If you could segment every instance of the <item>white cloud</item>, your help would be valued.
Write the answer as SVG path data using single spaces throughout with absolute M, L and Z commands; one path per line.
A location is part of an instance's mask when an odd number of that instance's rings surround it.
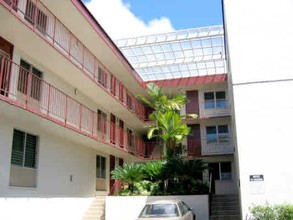
M 174 31 L 174 29 L 169 19 L 165 17 L 155 18 L 146 23 L 144 21 L 137 17 L 130 11 L 131 5 L 123 3 L 122 0 L 91 0 L 90 2 L 86 3 L 86 5 L 90 11 L 104 29 L 110 36 L 114 40 L 118 39 L 151 34 L 158 33 L 164 33 Z

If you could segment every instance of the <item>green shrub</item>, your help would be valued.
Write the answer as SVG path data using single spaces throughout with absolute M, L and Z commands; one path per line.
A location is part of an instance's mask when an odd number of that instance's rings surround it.
M 271 205 L 267 203 L 268 204 L 262 205 L 254 205 L 251 209 L 250 207 L 250 211 L 253 217 L 257 220 L 293 220 L 293 205 L 286 204 L 280 205 Z

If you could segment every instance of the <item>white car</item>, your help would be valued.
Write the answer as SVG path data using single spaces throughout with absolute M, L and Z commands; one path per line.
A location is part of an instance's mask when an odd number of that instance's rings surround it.
M 195 220 L 196 216 L 193 212 L 192 208 L 191 208 L 182 201 L 180 200 L 160 200 L 162 201 L 157 201 L 149 203 L 146 204 L 142 210 L 137 220 Z

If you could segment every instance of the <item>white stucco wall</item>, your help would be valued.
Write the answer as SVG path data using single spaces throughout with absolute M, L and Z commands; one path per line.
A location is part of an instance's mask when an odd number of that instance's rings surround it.
M 287 0 L 274 1 L 270 0 L 243 0 L 239 1 L 229 0 L 224 0 L 225 16 L 229 50 L 231 86 L 234 95 L 235 119 L 239 163 L 242 209 L 243 219 L 247 217 L 248 209 L 253 203 L 293 203 L 293 194 L 292 151 L 293 141 L 292 137 L 293 111 L 293 103 L 291 99 L 293 92 L 293 64 L 292 60 L 293 42 L 293 28 L 292 24 L 293 16 L 293 0 Z M 250 181 L 250 175 L 258 175 L 263 174 L 264 181 Z
M 108 155 L 105 155 L 95 150 L 68 140 L 56 137 L 39 129 L 37 123 L 23 124 L 21 120 L 11 120 L 0 117 L 0 124 L 0 175 L 1 179 L 0 184 L 0 197 L 86 197 L 91 197 L 95 195 L 96 173 L 96 155 L 98 154 L 106 157 L 107 163 L 108 165 L 109 161 Z M 13 131 L 14 128 L 39 136 L 37 167 L 37 188 L 31 188 L 15 187 L 9 186 L 10 166 Z M 70 181 L 70 176 L 73 175 L 73 182 Z M 107 181 L 110 179 L 107 175 Z
M 145 204 L 149 202 L 160 200 L 175 199 L 180 199 L 184 201 L 188 206 L 192 207 L 197 216 L 197 220 L 209 220 L 209 206 L 208 195 L 197 195 L 195 196 L 138 196 L 134 197 L 130 196 L 108 196 L 106 199 L 106 219 L 109 220 L 125 219 L 126 220 L 133 220 L 137 219 L 137 218 Z
M 0 219 L 11 220 L 23 219 L 40 220 L 38 219 L 48 220 L 57 219 L 55 220 L 64 219 L 77 220 L 81 220 L 90 206 L 94 199 L 95 198 L 52 198 L 0 198 L 0 208 L 1 210 L 0 215 Z

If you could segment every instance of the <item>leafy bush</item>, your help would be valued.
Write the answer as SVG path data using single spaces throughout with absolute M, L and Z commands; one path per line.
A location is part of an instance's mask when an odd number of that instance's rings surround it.
M 293 205 L 286 204 L 280 205 L 271 205 L 267 203 L 266 205 L 254 205 L 250 210 L 251 213 L 254 219 L 259 220 L 292 220 L 293 218 Z
M 208 183 L 201 180 L 201 173 L 207 168 L 207 164 L 200 160 L 184 160 L 181 158 L 173 158 L 166 161 L 152 161 L 144 163 L 136 163 L 124 164 L 123 166 L 117 167 L 112 172 L 112 179 L 116 179 L 122 182 L 124 185 L 122 189 L 118 194 L 119 195 L 129 196 L 134 195 L 181 195 L 204 194 L 208 194 Z

